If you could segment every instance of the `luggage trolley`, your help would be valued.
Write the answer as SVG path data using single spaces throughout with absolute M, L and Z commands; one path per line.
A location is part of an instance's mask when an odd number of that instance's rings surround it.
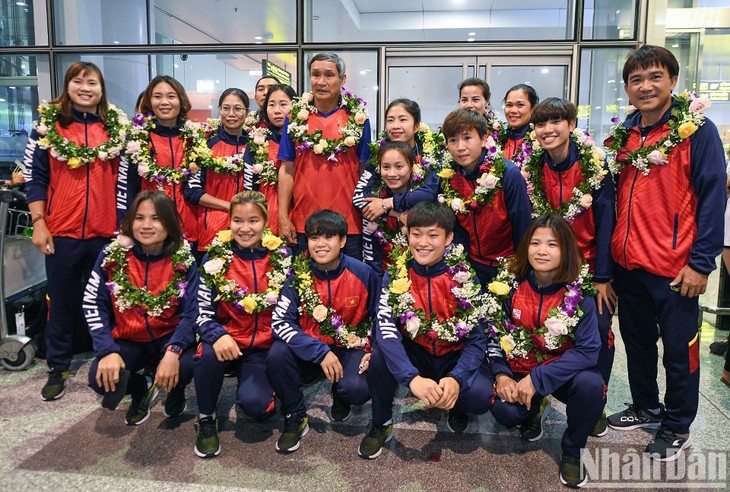
M 3 257 L 0 263 L 0 364 L 10 370 L 23 370 L 33 363 L 36 352 L 30 338 L 22 334 L 8 335 L 6 304 L 15 301 L 45 285 L 46 280 L 43 256 L 26 236 L 22 233 L 31 227 L 31 218 L 29 212 L 9 208 L 10 204 L 25 200 L 25 194 L 10 187 L 0 189 L 0 251 Z

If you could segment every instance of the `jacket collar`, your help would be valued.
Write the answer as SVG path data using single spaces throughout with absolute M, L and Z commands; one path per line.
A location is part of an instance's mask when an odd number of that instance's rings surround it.
M 538 286 L 537 282 L 534 275 L 534 271 L 530 270 L 526 280 L 527 280 L 531 288 L 536 292 L 542 295 L 550 295 L 555 293 L 559 291 L 566 286 L 565 284 L 559 283 L 554 283 L 547 286 L 543 287 Z
M 448 268 L 446 264 L 442 258 L 436 263 L 434 265 L 426 266 L 420 264 L 414 260 L 411 260 L 411 266 L 416 274 L 425 277 L 435 277 L 440 275 L 446 272 Z
M 96 113 L 83 112 L 71 107 L 71 111 L 72 117 L 75 122 L 84 123 L 96 123 L 101 121 L 100 115 Z
M 310 264 L 313 272 L 316 277 L 322 280 L 330 280 L 334 279 L 338 277 L 344 272 L 346 259 L 344 254 L 340 252 L 339 259 L 339 263 L 337 267 L 333 270 L 329 270 L 327 271 L 320 269 L 316 263 L 313 259 L 309 258 Z
M 566 158 L 560 162 L 555 163 L 552 159 L 547 151 L 545 153 L 545 160 L 548 164 L 550 168 L 555 171 L 562 172 L 567 170 L 573 166 L 578 160 L 578 150 L 575 144 L 571 139 L 569 142 L 569 150 L 568 154 Z

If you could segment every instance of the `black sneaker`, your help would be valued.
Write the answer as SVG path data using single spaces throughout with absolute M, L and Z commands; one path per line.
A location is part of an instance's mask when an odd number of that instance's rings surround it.
M 672 461 L 678 458 L 682 451 L 690 447 L 692 443 L 692 439 L 690 435 L 685 438 L 675 433 L 666 426 L 662 425 L 658 429 L 656 436 L 646 447 L 645 452 L 650 454 L 650 458 L 660 461 Z
M 218 434 L 218 420 L 211 416 L 207 416 L 199 420 L 195 425 L 197 435 L 196 442 L 194 449 L 194 453 L 199 457 L 204 458 L 211 458 L 219 455 L 221 449 Z
M 346 404 L 339 399 L 336 392 L 333 386 L 332 395 L 333 403 L 331 407 L 331 416 L 334 421 L 345 421 L 349 419 L 352 413 L 351 410 L 351 406 Z
M 285 416 L 284 421 L 284 430 L 275 445 L 275 449 L 280 452 L 289 453 L 296 451 L 300 447 L 301 439 L 309 431 L 308 422 L 308 416 L 305 415 L 299 418 L 290 414 Z
M 560 466 L 559 476 L 562 484 L 572 488 L 579 488 L 584 486 L 587 482 L 587 475 L 580 459 L 571 456 L 563 455 Z
M 129 425 L 140 425 L 146 421 L 149 417 L 151 407 L 158 394 L 159 390 L 155 384 L 151 384 L 147 390 L 143 393 L 138 395 L 132 395 L 132 400 L 125 417 L 126 423 Z
M 728 340 L 719 341 L 713 342 L 709 345 L 709 349 L 711 353 L 717 355 L 724 356 L 728 348 Z
M 49 371 L 47 382 L 42 389 L 41 394 L 44 401 L 52 401 L 61 398 L 65 393 L 65 389 L 69 382 L 68 378 L 69 374 L 68 370 L 63 370 L 52 368 Z
M 360 457 L 368 459 L 375 459 L 381 454 L 385 444 L 393 438 L 393 424 L 383 425 L 376 425 L 371 422 L 368 427 L 368 431 L 366 435 L 362 440 L 358 449 L 358 453 Z
M 540 407 L 537 413 L 528 421 L 522 424 L 520 428 L 520 434 L 523 439 L 530 442 L 534 442 L 540 440 L 543 435 L 543 424 L 551 404 L 547 398 L 543 398 L 540 404 Z
M 601 416 L 597 422 L 590 436 L 595 437 L 602 437 L 607 434 L 608 430 L 608 422 L 605 410 L 605 407 Z
M 178 417 L 183 414 L 187 406 L 187 401 L 185 395 L 185 387 L 174 387 L 168 394 L 164 406 L 163 412 L 166 418 Z
M 468 426 L 469 422 L 469 418 L 467 414 L 457 413 L 453 410 L 448 412 L 447 423 L 447 427 L 452 433 L 456 434 L 460 434 L 464 433 Z
M 631 430 L 639 428 L 658 428 L 663 420 L 664 414 L 663 406 L 659 414 L 654 414 L 646 410 L 642 410 L 633 404 L 629 404 L 626 410 L 611 415 L 607 418 L 608 424 L 612 429 L 621 430 Z

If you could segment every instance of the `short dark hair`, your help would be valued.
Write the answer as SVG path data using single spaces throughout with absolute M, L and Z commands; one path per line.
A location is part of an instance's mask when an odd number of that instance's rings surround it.
M 459 95 L 461 98 L 461 92 L 464 87 L 471 86 L 477 86 L 481 88 L 483 95 L 485 100 L 489 102 L 491 95 L 491 91 L 488 83 L 479 78 L 473 77 L 464 80 L 460 83 L 458 87 L 459 91 Z
M 575 122 L 577 117 L 577 112 L 575 104 L 567 100 L 553 97 L 544 100 L 536 106 L 532 113 L 531 119 L 531 123 L 538 124 L 553 120 L 565 120 L 569 122 Z
M 233 87 L 225 90 L 223 92 L 219 98 L 218 104 L 219 108 L 223 103 L 223 101 L 228 95 L 233 95 L 241 99 L 246 109 L 250 108 L 250 99 L 246 92 L 238 88 Z
M 536 91 L 532 86 L 525 84 L 518 84 L 513 86 L 507 91 L 503 100 L 503 103 L 506 103 L 507 98 L 509 95 L 511 93 L 519 90 L 524 92 L 530 104 L 533 108 L 539 103 L 539 99 L 538 95 Z
M 525 278 L 532 268 L 529 262 L 529 246 L 533 235 L 538 228 L 549 228 L 554 232 L 561 250 L 561 263 L 554 279 L 556 283 L 569 283 L 575 281 L 578 277 L 585 259 L 570 225 L 562 216 L 555 214 L 547 214 L 535 218 L 528 228 L 513 256 L 508 260 L 508 270 L 519 278 Z M 410 223 L 410 213 L 408 219 Z
M 159 75 L 152 79 L 145 90 L 139 109 L 141 113 L 153 113 L 151 102 L 151 96 L 156 86 L 163 82 L 169 84 L 176 93 L 180 101 L 180 113 L 177 120 L 178 125 L 186 121 L 188 112 L 192 109 L 191 103 L 182 84 L 174 78 L 168 75 Z
M 409 231 L 413 228 L 436 226 L 445 230 L 447 236 L 453 232 L 455 226 L 456 218 L 454 213 L 450 207 L 443 203 L 430 201 L 424 201 L 418 203 L 408 211 L 407 227 Z
M 152 201 L 154 207 L 158 217 L 168 235 L 164 252 L 164 256 L 170 256 L 177 251 L 181 244 L 183 237 L 182 220 L 173 201 L 162 191 L 156 190 L 147 190 L 141 192 L 137 195 L 132 203 L 128 212 L 120 224 L 120 232 L 128 237 L 133 238 L 133 232 L 132 227 L 139 207 L 141 203 L 147 200 Z
M 387 141 L 381 145 L 378 152 L 378 164 L 379 166 L 386 151 L 394 150 L 399 151 L 412 169 L 415 164 L 415 156 L 412 148 L 407 142 L 393 141 Z
M 278 84 L 280 83 L 279 79 L 276 77 L 272 75 L 263 75 L 256 82 L 254 90 L 256 91 L 258 88 L 262 80 L 268 79 L 272 79 L 273 80 Z
M 348 227 L 345 217 L 341 214 L 328 209 L 323 209 L 313 213 L 306 219 L 305 226 L 305 234 L 308 238 L 312 236 L 321 236 L 323 235 L 328 237 L 333 236 L 345 237 L 347 235 Z
M 270 97 L 274 92 L 278 91 L 282 91 L 292 100 L 297 97 L 297 93 L 290 85 L 282 84 L 277 84 L 270 86 L 265 97 L 262 108 L 258 108 L 261 114 L 261 120 L 271 126 L 271 121 L 269 120 L 268 115 L 267 109 Z
M 668 72 L 670 77 L 677 77 L 679 73 L 679 64 L 675 56 L 667 49 L 661 46 L 649 45 L 645 45 L 635 49 L 628 54 L 623 69 L 622 75 L 624 84 L 628 84 L 629 75 L 639 69 L 646 69 L 655 66 L 664 67 Z
M 346 67 L 344 60 L 335 53 L 318 53 L 313 56 L 309 61 L 307 66 L 308 70 L 308 73 L 311 73 L 311 68 L 312 64 L 316 61 L 329 61 L 334 63 L 338 72 L 340 80 L 345 74 Z
M 420 107 L 417 102 L 410 99 L 404 98 L 400 98 L 394 100 L 387 106 L 385 114 L 387 119 L 388 112 L 395 106 L 402 106 L 413 118 L 416 124 L 421 124 L 421 111 Z
M 446 139 L 453 137 L 459 133 L 463 132 L 467 132 L 475 128 L 480 138 L 483 138 L 487 132 L 487 122 L 483 115 L 480 115 L 473 111 L 466 109 L 457 109 L 448 114 L 443 123 L 442 127 L 442 131 Z
M 101 97 L 97 107 L 100 120 L 105 124 L 107 120 L 109 102 L 108 101 L 104 78 L 98 66 L 90 62 L 79 61 L 72 64 L 67 70 L 64 77 L 64 84 L 61 94 L 51 102 L 60 105 L 60 113 L 58 117 L 58 122 L 62 127 L 66 127 L 73 122 L 72 109 L 73 103 L 68 92 L 68 88 L 71 81 L 78 76 L 83 76 L 87 74 L 95 74 L 99 80 L 101 91 Z

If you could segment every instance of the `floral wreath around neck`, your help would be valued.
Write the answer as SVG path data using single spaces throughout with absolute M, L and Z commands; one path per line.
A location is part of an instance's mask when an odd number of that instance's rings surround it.
M 206 248 L 208 259 L 201 268 L 202 281 L 210 288 L 215 288 L 217 293 L 215 300 L 232 304 L 240 312 L 244 312 L 248 314 L 256 314 L 272 308 L 276 303 L 286 280 L 292 273 L 291 266 L 292 262 L 291 253 L 283 244 L 283 240 L 277 236 L 269 229 L 265 229 L 260 242 L 269 252 L 269 265 L 271 269 L 267 272 L 268 284 L 267 289 L 260 293 L 249 293 L 248 287 L 240 287 L 235 280 L 226 278 L 234 253 L 232 248 L 233 238 L 231 230 L 219 231 L 212 243 Z
M 529 124 L 530 129 L 525 134 L 522 140 L 517 146 L 513 155 L 510 159 L 521 171 L 529 161 L 533 151 L 538 149 L 539 145 L 536 139 L 532 124 Z M 511 127 L 506 124 L 504 124 L 498 132 L 499 138 L 499 143 L 502 148 L 506 145 Z
M 326 307 L 322 302 L 320 295 L 315 289 L 311 261 L 305 254 L 300 254 L 293 261 L 293 279 L 292 284 L 300 297 L 300 312 L 314 319 L 319 325 L 319 330 L 322 335 L 332 337 L 340 341 L 345 348 L 352 349 L 360 349 L 367 345 L 371 336 L 372 320 L 370 316 L 366 316 L 357 326 L 346 325 L 340 315 L 331 307 Z
M 229 174 L 234 175 L 240 173 L 244 166 L 244 160 L 245 146 L 243 151 L 224 157 L 214 157 L 212 150 L 209 146 L 209 141 L 211 137 L 221 130 L 221 123 L 219 118 L 208 118 L 205 123 L 200 124 L 187 121 L 181 131 L 181 137 L 184 143 L 185 154 L 182 166 L 190 169 L 191 173 L 195 173 L 201 168 L 208 169 L 218 174 Z
M 557 213 L 571 223 L 579 216 L 583 214 L 593 203 L 593 192 L 599 189 L 604 178 L 608 171 L 604 169 L 606 155 L 604 151 L 595 145 L 594 139 L 585 131 L 575 128 L 570 136 L 578 151 L 581 173 L 584 179 L 578 186 L 573 189 L 573 194 L 569 202 L 562 202 L 558 208 L 553 208 L 548 199 L 546 193 L 543 174 L 545 150 L 540 147 L 533 151 L 531 159 L 527 162 L 522 172 L 529 184 L 529 196 L 532 203 L 532 217 L 553 213 Z
M 584 263 L 578 278 L 573 282 L 566 285 L 566 291 L 561 306 L 551 308 L 548 312 L 548 316 L 543 326 L 530 330 L 522 326 L 518 326 L 509 322 L 510 317 L 504 308 L 512 290 L 518 287 L 519 283 L 514 274 L 510 273 L 506 265 L 502 266 L 494 280 L 488 285 L 485 305 L 490 321 L 486 334 L 490 337 L 497 338 L 508 359 L 520 358 L 529 358 L 530 353 L 534 353 L 538 362 L 542 362 L 550 351 L 557 350 L 573 337 L 575 328 L 583 314 L 580 305 L 585 297 L 596 294 L 588 265 Z
M 253 173 L 258 175 L 258 184 L 276 184 L 278 181 L 278 171 L 273 160 L 269 159 L 269 140 L 272 134 L 271 130 L 265 126 L 252 127 L 249 133 L 249 141 L 248 145 L 254 161 L 253 168 Z
M 156 117 L 151 113 L 144 114 L 140 113 L 133 118 L 133 123 L 126 144 L 126 155 L 137 167 L 138 173 L 142 178 L 156 183 L 161 190 L 164 184 L 176 184 L 184 182 L 191 173 L 191 170 L 185 167 L 176 168 L 172 167 L 164 167 L 157 164 L 151 151 L 150 133 L 156 126 Z
M 287 129 L 288 134 L 296 146 L 296 150 L 300 153 L 309 149 L 317 155 L 327 155 L 327 162 L 337 162 L 337 155 L 347 152 L 350 148 L 355 147 L 363 136 L 364 125 L 368 117 L 365 101 L 342 88 L 341 93 L 341 106 L 348 114 L 348 120 L 344 127 L 339 129 L 340 137 L 335 139 L 324 139 L 322 129 L 318 129 L 310 133 L 307 122 L 311 114 L 319 112 L 312 102 L 314 98 L 312 92 L 306 92 L 298 98 L 294 98 L 292 108 L 289 114 L 289 123 Z
M 113 105 L 109 105 L 107 111 L 107 119 L 103 126 L 109 138 L 97 147 L 89 147 L 70 141 L 59 134 L 57 130 L 57 122 L 61 109 L 61 105 L 44 102 L 38 106 L 39 120 L 33 122 L 33 127 L 41 137 L 37 142 L 38 146 L 42 149 L 48 149 L 52 157 L 60 161 L 66 162 L 70 169 L 75 169 L 93 163 L 96 159 L 103 160 L 111 160 L 119 156 L 130 128 L 130 122 L 124 112 Z
M 711 105 L 710 100 L 706 97 L 685 91 L 673 97 L 678 106 L 672 108 L 667 125 L 670 130 L 669 134 L 659 142 L 630 151 L 625 147 L 627 142 L 630 130 L 617 117 L 611 118 L 614 125 L 609 131 L 608 135 L 604 142 L 605 147 L 609 150 L 608 167 L 612 175 L 617 175 L 625 167 L 630 164 L 645 175 L 649 174 L 652 166 L 659 165 L 666 165 L 672 149 L 696 132 L 704 124 L 705 118 L 704 113 Z
M 142 308 L 150 317 L 160 317 L 164 311 L 180 302 L 186 296 L 187 280 L 187 272 L 194 262 L 194 258 L 187 240 L 183 240 L 179 248 L 169 258 L 174 274 L 172 279 L 159 294 L 154 295 L 144 286 L 140 288 L 132 283 L 127 269 L 129 255 L 133 254 L 131 250 L 134 244 L 134 240 L 127 236 L 120 234 L 108 245 L 104 249 L 104 259 L 100 265 L 108 274 L 110 279 L 106 284 L 107 289 L 114 298 L 114 303 L 120 313 L 135 307 Z
M 458 171 L 459 167 L 455 163 L 453 157 L 449 152 L 445 152 L 442 168 L 437 174 L 441 179 L 442 193 L 438 196 L 439 201 L 447 204 L 456 214 L 467 214 L 482 207 L 490 202 L 502 186 L 502 179 L 507 165 L 501 149 L 495 143 L 490 135 L 487 139 L 486 154 L 483 162 L 477 166 L 482 175 L 476 181 L 477 185 L 472 195 L 468 198 L 464 197 L 451 185 L 451 181 Z
M 467 337 L 473 328 L 478 326 L 480 322 L 487 319 L 487 313 L 483 301 L 484 295 L 481 291 L 476 274 L 467 261 L 463 245 L 448 245 L 444 254 L 444 260 L 455 285 L 451 287 L 451 292 L 458 303 L 455 315 L 442 323 L 433 313 L 427 314 L 421 309 L 414 308 L 415 298 L 410 294 L 411 281 L 408 276 L 408 262 L 413 259 L 409 248 L 396 249 L 390 254 L 393 261 L 388 267 L 389 281 L 387 288 L 389 305 L 393 311 L 393 316 L 399 320 L 408 336 L 413 339 L 420 335 L 426 336 L 431 341 L 457 342 Z

